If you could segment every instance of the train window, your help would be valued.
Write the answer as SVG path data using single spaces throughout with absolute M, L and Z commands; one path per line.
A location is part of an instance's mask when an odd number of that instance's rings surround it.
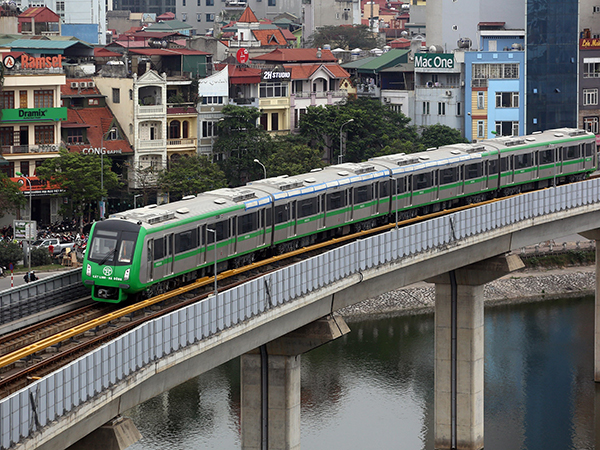
M 368 185 L 370 186 L 364 186 L 358 187 L 354 189 L 354 204 L 357 204 L 366 202 L 372 200 L 372 186 Z
M 489 176 L 490 175 L 497 174 L 498 172 L 498 160 L 496 159 L 491 159 L 493 160 L 489 160 L 488 169 Z
M 443 185 L 458 181 L 458 167 L 452 167 L 450 168 L 444 169 L 440 171 L 440 184 Z
M 164 250 L 164 238 L 159 238 L 161 239 L 155 239 L 154 242 L 154 261 L 159 260 L 163 258 L 165 253 Z
M 274 210 L 274 223 L 277 224 L 281 223 L 286 222 L 289 220 L 289 205 L 285 204 L 287 205 L 280 205 L 275 207 Z
M 572 146 L 564 148 L 563 149 L 563 160 L 570 160 L 575 159 L 579 157 L 579 147 L 577 146 Z
M 312 215 L 316 214 L 317 210 L 317 197 L 298 201 L 298 218 L 306 217 Z
M 225 239 L 229 238 L 230 234 L 229 224 L 229 220 L 223 220 L 225 221 L 218 222 L 214 225 L 216 230 L 217 237 L 217 241 L 221 241 Z
M 515 170 L 517 170 L 530 167 L 533 165 L 533 159 L 532 154 L 523 154 L 519 155 L 515 155 Z
M 397 183 L 397 194 L 400 194 L 405 192 L 410 189 L 410 179 L 406 178 L 399 178 Z M 408 189 L 407 187 L 408 184 Z
M 419 190 L 431 187 L 432 183 L 431 184 L 432 178 L 431 173 L 421 173 L 423 174 L 413 175 L 414 189 L 415 190 Z
M 118 262 L 126 263 L 130 263 L 132 258 L 133 251 L 134 245 L 134 241 L 128 240 L 122 240 L 119 251 Z
M 554 149 L 547 149 L 549 150 L 544 150 L 539 152 L 539 161 L 540 165 L 552 163 L 554 162 Z
M 593 145 L 592 143 L 588 143 L 586 144 L 585 145 L 585 156 L 589 157 L 593 155 Z
M 344 192 L 335 192 L 327 195 L 327 210 L 333 210 L 341 208 L 346 206 L 346 197 Z
M 271 209 L 267 210 L 263 210 L 263 222 L 265 227 L 270 227 L 272 223 L 272 220 Z
M 175 235 L 175 253 L 178 254 L 189 250 L 198 246 L 196 241 L 197 235 L 195 228 L 194 230 L 189 230 Z
M 249 233 L 258 229 L 258 212 L 255 212 L 240 216 L 238 222 L 238 234 L 245 234 Z
M 382 198 L 389 197 L 390 193 L 389 184 L 390 186 L 390 182 L 391 181 L 387 180 L 385 181 L 381 181 L 379 184 L 379 197 Z
M 510 170 L 509 157 L 502 157 L 500 161 L 500 168 L 501 172 L 505 172 Z
M 465 180 L 468 180 L 478 178 L 482 176 L 483 174 L 483 164 L 481 163 L 473 163 L 475 164 L 470 164 L 465 166 Z

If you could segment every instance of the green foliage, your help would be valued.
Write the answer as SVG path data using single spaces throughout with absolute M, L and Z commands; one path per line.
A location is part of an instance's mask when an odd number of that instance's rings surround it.
M 180 104 L 185 103 L 186 100 L 182 94 L 178 93 L 177 94 L 170 96 L 167 101 L 168 101 L 168 103 L 176 104 Z
M 577 250 L 575 251 L 570 251 L 545 254 L 537 254 L 533 256 L 522 256 L 522 259 L 526 267 L 531 268 L 540 268 L 563 267 L 594 264 L 595 260 L 595 250 Z
M 275 149 L 268 159 L 265 163 L 266 170 L 269 177 L 285 175 L 291 176 L 310 172 L 313 169 L 324 167 L 325 165 L 322 160 L 322 151 L 310 147 L 304 143 L 300 142 L 301 140 L 294 137 L 289 138 L 286 136 L 275 141 Z
M 78 153 L 71 153 L 65 149 L 60 149 L 60 157 L 47 159 L 36 171 L 39 178 L 44 181 L 50 181 L 59 186 L 67 192 L 58 195 L 67 196 L 71 200 L 73 209 L 72 214 L 77 217 L 81 217 L 90 203 L 95 203 L 107 196 L 107 189 L 115 189 L 120 185 L 117 175 L 111 171 L 111 157 L 104 156 L 103 172 L 104 184 L 104 190 L 101 189 L 101 157 L 97 155 L 86 155 Z M 64 204 L 61 208 L 61 214 L 68 214 Z
M 259 108 L 228 105 L 223 108 L 224 119 L 218 123 L 218 137 L 213 147 L 213 152 L 225 154 L 225 159 L 219 162 L 219 166 L 224 173 L 228 182 L 232 186 L 240 186 L 251 180 L 263 178 L 263 171 L 261 166 L 253 161 L 257 159 L 262 162 L 267 160 L 273 151 L 273 143 L 270 135 L 256 123 L 261 115 Z
M 309 42 L 311 47 L 316 48 L 322 47 L 326 44 L 330 44 L 332 48 L 342 48 L 348 50 L 356 48 L 367 49 L 371 49 L 377 47 L 380 43 L 367 25 L 343 26 L 330 26 L 321 27 L 310 37 Z
M 446 125 L 436 124 L 435 125 L 427 126 L 423 128 L 420 141 L 422 145 L 425 149 L 458 143 L 468 143 L 469 141 L 463 137 L 461 135 L 460 131 Z
M 45 265 L 48 265 L 52 263 L 52 259 L 49 252 L 49 248 L 33 248 L 31 251 L 31 266 L 34 267 Z
M 18 243 L 8 242 L 4 241 L 0 241 L 0 266 L 8 268 L 10 263 L 16 265 L 18 261 L 23 260 L 23 251 Z
M 180 159 L 172 163 L 169 169 L 159 173 L 158 178 L 158 183 L 162 190 L 169 193 L 171 201 L 179 199 L 186 195 L 196 194 L 210 190 L 221 188 L 226 186 L 226 181 L 224 173 L 220 170 L 218 166 L 210 161 L 206 156 L 185 156 Z
M 305 139 L 310 140 L 312 146 L 328 151 L 332 163 L 335 163 L 340 152 L 340 130 L 343 124 L 343 133 L 347 136 L 345 140 L 344 162 L 360 162 L 375 156 L 402 152 L 409 153 L 421 150 L 415 128 L 409 125 L 410 119 L 401 113 L 394 111 L 383 105 L 379 101 L 366 98 L 349 99 L 346 103 L 340 104 L 307 108 L 307 112 L 302 118 L 300 124 L 300 133 Z M 344 125 L 350 118 L 354 120 Z
M 18 183 L 14 182 L 3 173 L 0 173 L 0 218 L 6 213 L 14 212 L 27 203 L 27 199 L 19 189 Z

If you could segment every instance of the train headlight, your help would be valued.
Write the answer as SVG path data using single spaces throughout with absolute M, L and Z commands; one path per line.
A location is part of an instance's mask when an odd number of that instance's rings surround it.
M 130 275 L 130 270 L 132 269 L 127 269 L 124 274 L 124 281 L 127 281 L 128 280 Z
M 91 276 L 91 265 L 89 264 L 87 264 L 86 270 L 86 274 L 87 276 Z

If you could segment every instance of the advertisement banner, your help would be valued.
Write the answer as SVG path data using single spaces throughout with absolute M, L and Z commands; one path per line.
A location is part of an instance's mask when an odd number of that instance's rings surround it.
M 19 220 L 13 220 L 14 238 L 19 241 L 28 240 L 35 240 L 37 236 L 37 221 Z
M 58 121 L 67 119 L 67 107 L 62 107 L 58 108 L 34 108 L 12 109 L 2 109 L 2 118 L 3 122 L 10 121 Z

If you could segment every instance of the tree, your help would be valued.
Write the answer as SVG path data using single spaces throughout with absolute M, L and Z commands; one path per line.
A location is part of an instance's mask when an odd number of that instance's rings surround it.
M 380 43 L 372 32 L 369 27 L 365 25 L 345 26 L 335 26 L 332 25 L 319 28 L 309 39 L 310 46 L 314 48 L 321 48 L 326 44 L 331 45 L 331 48 L 341 48 L 349 50 L 356 48 L 367 49 L 371 49 L 377 47 Z
M 228 105 L 223 108 L 224 119 L 218 122 L 218 136 L 213 147 L 213 152 L 223 154 L 224 158 L 218 165 L 224 172 L 229 185 L 234 186 L 244 185 L 249 180 L 263 178 L 262 168 L 253 159 L 258 159 L 262 162 L 267 161 L 273 150 L 273 145 L 270 135 L 256 123 L 261 115 L 259 108 Z
M 8 268 L 11 262 L 16 267 L 17 262 L 23 259 L 23 251 L 18 243 L 14 242 L 0 241 L 0 266 Z
M 13 213 L 26 204 L 27 200 L 19 188 L 19 184 L 9 179 L 4 173 L 0 173 L 0 218 L 6 213 Z
M 290 136 L 290 139 L 286 136 L 277 140 L 275 143 L 276 148 L 268 159 L 265 164 L 267 172 L 269 177 L 276 176 L 287 175 L 292 176 L 310 172 L 312 169 L 324 167 L 322 159 L 322 151 L 318 149 L 312 148 L 305 144 Z
M 460 131 L 446 125 L 436 124 L 435 125 L 427 126 L 423 128 L 420 140 L 421 143 L 424 148 L 431 148 L 458 143 L 468 143 L 469 141 L 463 137 L 461 135 Z
M 319 107 L 309 107 L 300 122 L 300 134 L 307 139 L 312 139 L 311 143 L 328 151 L 330 162 L 335 163 L 340 152 L 340 128 L 345 136 L 344 141 L 343 162 L 355 162 L 364 161 L 372 157 L 387 154 L 402 152 L 413 152 L 419 150 L 418 135 L 415 128 L 409 125 L 410 119 L 401 113 L 394 111 L 383 105 L 379 101 L 366 98 L 348 99 L 346 103 Z
M 105 156 L 103 176 L 104 190 L 101 189 L 101 157 L 97 155 L 85 155 L 78 153 L 71 153 L 64 148 L 59 151 L 59 157 L 48 159 L 35 171 L 42 181 L 48 181 L 59 186 L 66 192 L 57 195 L 69 197 L 72 204 L 72 212 L 75 217 L 81 219 L 81 223 L 86 210 L 90 210 L 90 204 L 95 204 L 107 195 L 107 190 L 117 188 L 119 184 L 117 175 L 111 171 L 111 159 Z M 68 213 L 66 205 L 62 205 L 60 211 L 63 215 Z
M 210 161 L 206 156 L 185 156 L 180 159 L 172 163 L 170 168 L 160 173 L 158 179 L 158 183 L 162 190 L 169 193 L 172 202 L 174 198 L 179 199 L 184 196 L 221 188 L 227 185 L 224 173 L 220 170 L 218 166 Z

